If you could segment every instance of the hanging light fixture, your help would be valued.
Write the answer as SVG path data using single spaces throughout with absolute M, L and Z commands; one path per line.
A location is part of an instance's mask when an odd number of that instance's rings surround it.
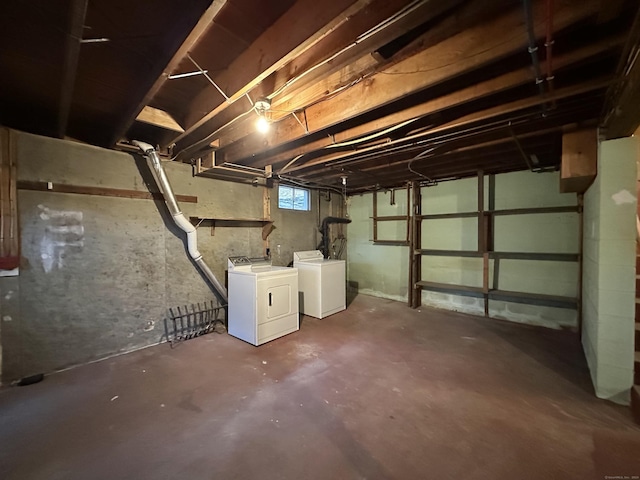
M 271 101 L 266 98 L 260 98 L 255 102 L 254 107 L 259 118 L 256 123 L 257 130 L 261 133 L 265 133 L 269 130 L 270 126 L 270 122 L 267 118 L 267 113 L 271 106 Z

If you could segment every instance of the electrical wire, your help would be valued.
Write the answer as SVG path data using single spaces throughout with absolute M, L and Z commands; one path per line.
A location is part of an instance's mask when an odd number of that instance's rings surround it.
M 343 192 L 339 189 L 333 186 L 320 183 L 316 182 L 309 182 L 304 180 L 289 176 L 285 177 L 278 174 L 275 174 L 277 178 L 285 183 L 312 189 L 319 190 L 330 190 L 344 196 Z
M 418 120 L 423 117 L 416 117 L 416 118 L 405 121 L 374 134 L 369 135 L 355 140 L 338 143 L 336 143 L 323 147 L 322 150 L 329 149 L 338 148 L 360 144 L 370 140 L 382 137 L 392 132 L 408 125 Z M 282 173 L 299 160 L 312 152 L 306 152 L 295 157 L 282 168 L 279 173 Z
M 520 35 L 513 35 L 504 41 L 483 50 L 456 60 L 447 64 L 428 69 L 419 69 L 411 71 L 398 72 L 378 71 L 372 71 L 345 85 L 338 88 L 314 102 L 306 106 L 302 109 L 291 111 L 283 111 L 287 113 L 304 110 L 310 107 L 326 101 L 332 99 L 340 93 L 354 86 L 359 83 L 364 79 L 375 74 L 392 75 L 399 75 L 431 72 L 440 69 L 452 66 L 478 56 L 489 52 L 520 37 Z M 380 30 L 374 30 L 378 27 L 374 27 L 357 38 L 355 42 L 349 45 L 327 59 L 306 70 L 298 76 L 289 80 L 267 97 L 271 100 L 291 85 L 297 82 L 315 70 L 319 68 Z M 248 114 L 251 110 L 242 114 L 220 127 L 203 139 L 184 148 L 176 157 L 198 145 L 199 145 L 217 135 L 223 130 Z M 309 153 L 305 153 L 295 157 L 279 172 L 282 173 L 301 158 Z M 404 17 L 424 2 L 419 0 L 406 7 L 413 9 L 403 15 Z M 559 11 L 568 8 L 562 6 Z M 272 123 L 278 123 L 281 119 Z M 543 22 L 541 22 L 535 25 L 539 25 Z M 385 25 L 385 28 L 390 25 Z
M 407 167 L 409 171 L 425 179 L 431 184 L 437 184 L 434 180 L 427 176 L 419 172 L 412 169 L 411 166 L 413 162 L 419 159 L 424 157 L 428 154 L 431 153 L 437 149 L 437 147 L 430 147 L 421 153 L 417 155 L 409 161 Z
M 282 93 L 285 89 L 289 87 L 314 71 L 329 63 L 333 60 L 362 42 L 408 15 L 414 11 L 420 6 L 426 2 L 426 0 L 416 0 L 405 8 L 357 37 L 355 41 L 340 50 L 329 57 L 306 70 L 298 76 L 291 79 L 286 82 L 272 93 L 269 97 L 271 99 Z

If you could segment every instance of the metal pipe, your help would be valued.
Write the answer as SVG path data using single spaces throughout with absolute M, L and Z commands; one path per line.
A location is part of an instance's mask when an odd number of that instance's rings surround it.
M 554 80 L 552 61 L 552 47 L 554 43 L 553 36 L 553 0 L 547 0 L 546 3 L 547 10 L 546 15 L 546 37 L 545 41 L 546 53 L 546 79 L 549 93 L 552 94 L 554 89 L 553 79 Z M 555 100 L 552 100 L 552 107 L 555 107 L 556 103 Z
M 322 224 L 321 230 L 322 236 L 322 240 L 318 248 L 322 251 L 324 258 L 330 258 L 329 243 L 329 225 L 335 223 L 344 224 L 351 223 L 351 219 L 346 218 L 334 217 L 328 216 L 323 219 Z
M 176 226 L 186 233 L 187 245 L 187 249 L 190 256 L 194 261 L 199 269 L 215 290 L 220 299 L 226 304 L 228 301 L 227 289 L 221 284 L 203 259 L 197 247 L 197 231 L 195 226 L 189 222 L 181 211 L 179 207 L 170 183 L 157 152 L 150 144 L 135 140 L 131 143 L 138 147 L 151 162 L 152 168 L 156 182 L 164 198 L 166 206 L 169 211 Z
M 545 91 L 539 60 L 537 52 L 538 48 L 536 44 L 536 40 L 533 21 L 533 9 L 531 0 L 523 0 L 524 13 L 529 42 L 528 51 L 530 53 L 535 75 L 535 81 L 540 93 L 540 95 L 544 97 Z M 547 110 L 544 104 L 543 105 L 543 110 Z

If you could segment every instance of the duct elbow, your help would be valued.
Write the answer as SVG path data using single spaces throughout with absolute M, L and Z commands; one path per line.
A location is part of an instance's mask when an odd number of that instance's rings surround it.
M 148 143 L 136 140 L 133 140 L 131 143 L 137 147 L 145 154 L 149 153 L 151 151 L 155 151 L 154 147 L 149 144 Z
M 197 245 L 197 233 L 195 230 L 187 233 L 187 249 L 191 257 L 196 261 L 201 260 L 202 256 L 199 251 Z
M 182 212 L 178 212 L 178 213 L 173 215 L 174 223 L 183 231 L 188 234 L 192 232 L 195 233 L 197 228 L 189 221 L 188 221 Z

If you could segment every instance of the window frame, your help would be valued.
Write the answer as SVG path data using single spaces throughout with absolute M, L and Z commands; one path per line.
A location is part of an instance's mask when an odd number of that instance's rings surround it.
M 278 208 L 285 210 L 301 212 L 311 212 L 311 190 L 307 188 L 284 184 L 278 184 Z M 281 189 L 291 189 L 291 207 L 281 205 Z M 295 197 L 296 191 L 302 191 L 306 193 L 305 198 L 306 196 L 305 208 L 296 208 Z

